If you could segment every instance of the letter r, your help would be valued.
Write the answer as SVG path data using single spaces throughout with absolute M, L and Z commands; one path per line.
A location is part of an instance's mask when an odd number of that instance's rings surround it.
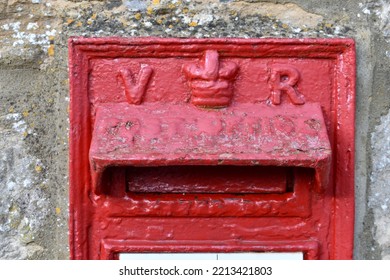
M 295 87 L 298 82 L 300 78 L 300 74 L 298 70 L 294 67 L 287 65 L 277 64 L 272 66 L 271 73 L 269 81 L 269 85 L 271 90 L 271 100 L 273 104 L 281 104 L 281 96 L 282 92 L 287 93 L 290 99 L 293 104 L 300 105 L 305 103 L 304 97 L 299 93 Z

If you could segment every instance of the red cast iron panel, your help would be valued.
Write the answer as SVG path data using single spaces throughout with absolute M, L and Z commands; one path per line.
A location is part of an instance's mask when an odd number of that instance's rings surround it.
M 70 237 L 71 257 L 75 259 L 116 259 L 119 252 L 164 252 L 303 251 L 306 259 L 347 259 L 352 258 L 354 205 L 353 177 L 354 153 L 354 91 L 355 69 L 354 42 L 348 39 L 211 39 L 105 38 L 95 39 L 71 38 L 70 43 L 71 121 L 70 142 Z

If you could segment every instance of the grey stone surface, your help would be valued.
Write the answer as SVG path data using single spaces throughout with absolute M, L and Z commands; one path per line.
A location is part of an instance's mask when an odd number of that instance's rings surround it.
M 49 213 L 49 202 L 48 197 L 42 189 L 37 184 L 41 178 L 35 174 L 35 170 L 40 171 L 42 167 L 40 160 L 32 155 L 29 154 L 23 142 L 24 134 L 30 132 L 20 113 L 10 113 L 0 118 L 3 125 L 0 129 L 2 136 L 0 144 L 2 148 L 0 154 L 0 182 L 2 186 L 0 190 L 0 249 L 0 257 L 4 259 L 21 258 L 33 258 L 43 253 L 44 248 L 33 241 L 39 236 L 39 228 L 45 226 L 45 221 Z
M 374 224 L 372 229 L 374 238 L 381 250 L 380 258 L 390 260 L 390 190 L 389 186 L 390 180 L 390 112 L 381 118 L 380 124 L 376 126 L 371 138 L 372 154 L 372 170 L 370 178 L 370 183 L 369 207 L 372 212 Z
M 66 1 L 62 0 L 0 0 L 0 258 L 15 259 L 28 258 L 59 259 L 68 258 L 67 238 L 68 174 L 68 118 L 67 39 L 71 36 L 127 36 L 196 37 L 280 37 L 294 38 L 313 37 L 351 37 L 356 40 L 357 52 L 356 177 L 356 210 L 355 259 L 389 258 L 388 209 L 384 209 L 389 196 L 388 185 L 388 160 L 385 156 L 388 152 L 388 112 L 390 105 L 389 82 L 390 48 L 390 2 L 386 0 L 365 1 L 309 0 L 147 0 Z

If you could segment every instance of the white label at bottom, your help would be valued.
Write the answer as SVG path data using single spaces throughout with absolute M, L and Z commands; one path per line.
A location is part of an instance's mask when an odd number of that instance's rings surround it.
M 269 253 L 119 253 L 119 260 L 303 260 L 303 252 L 293 252 L 273 253 L 267 252 Z

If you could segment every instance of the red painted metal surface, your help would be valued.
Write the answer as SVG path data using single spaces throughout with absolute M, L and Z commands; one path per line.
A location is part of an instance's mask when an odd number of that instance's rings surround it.
M 353 41 L 348 39 L 238 39 L 72 38 L 70 42 L 71 119 L 70 144 L 70 246 L 72 259 L 116 259 L 120 252 L 208 252 L 277 251 L 284 252 L 303 251 L 306 259 L 352 259 L 354 210 L 354 107 L 355 54 Z

